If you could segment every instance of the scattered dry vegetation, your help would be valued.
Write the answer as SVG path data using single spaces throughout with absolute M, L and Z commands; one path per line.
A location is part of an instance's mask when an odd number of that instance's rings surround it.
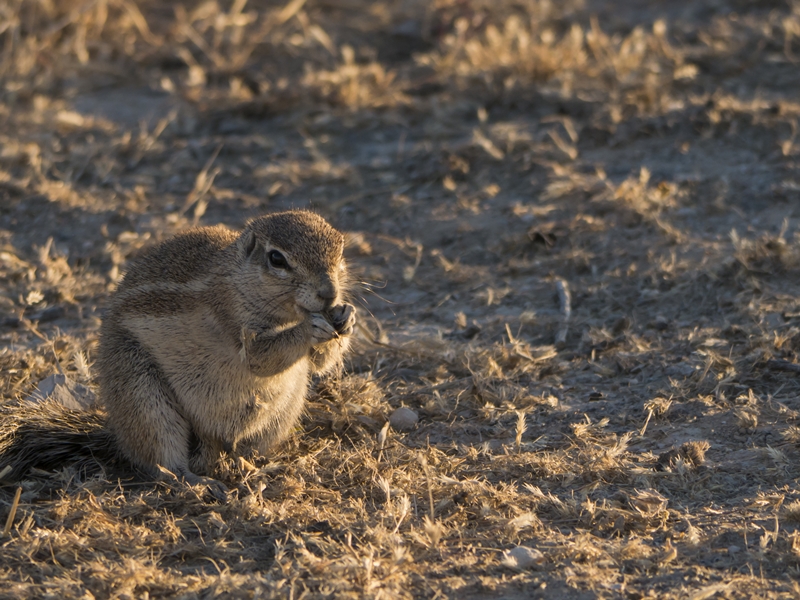
M 800 595 L 800 423 L 800 181 L 798 155 L 800 6 L 797 2 L 550 0 L 327 1 L 9 0 L 0 5 L 0 401 L 12 406 L 58 369 L 90 389 L 98 327 L 106 299 L 137 249 L 197 223 L 240 224 L 260 212 L 310 205 L 349 234 L 349 258 L 363 281 L 359 346 L 341 376 L 316 383 L 302 428 L 274 456 L 225 460 L 218 475 L 235 491 L 229 504 L 219 505 L 199 493 L 81 464 L 0 486 L 0 598 L 151 597 L 774 598 Z M 411 431 L 395 431 L 386 420 L 401 405 L 420 415 Z

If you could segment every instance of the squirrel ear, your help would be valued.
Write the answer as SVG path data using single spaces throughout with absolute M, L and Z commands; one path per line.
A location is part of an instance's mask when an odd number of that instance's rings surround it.
M 241 235 L 238 242 L 240 253 L 242 258 L 248 258 L 253 254 L 258 244 L 254 231 L 247 231 Z

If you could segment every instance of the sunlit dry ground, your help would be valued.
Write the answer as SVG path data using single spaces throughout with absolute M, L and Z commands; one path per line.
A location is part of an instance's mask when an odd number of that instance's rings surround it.
M 312 207 L 350 235 L 349 256 L 362 284 L 360 346 L 341 377 L 317 384 L 303 426 L 277 454 L 256 461 L 256 471 L 229 461 L 219 475 L 237 492 L 222 506 L 190 490 L 71 468 L 30 474 L 8 536 L 0 539 L 0 598 L 266 597 L 658 598 L 779 598 L 800 594 L 799 369 L 800 335 L 800 138 L 800 4 L 774 1 L 389 1 L 195 2 L 112 0 L 11 0 L 0 5 L 0 361 L 3 402 L 24 398 L 59 365 L 76 381 L 91 386 L 99 320 L 108 296 L 135 250 L 197 223 L 239 226 L 250 216 L 290 207 Z M 421 417 L 412 432 L 381 431 L 389 415 L 403 405 Z M 524 568 L 506 553 L 519 545 L 542 552 Z M 0 527 L 18 485 L 0 486 Z M 571 317 L 565 324 L 558 286 L 571 290 Z

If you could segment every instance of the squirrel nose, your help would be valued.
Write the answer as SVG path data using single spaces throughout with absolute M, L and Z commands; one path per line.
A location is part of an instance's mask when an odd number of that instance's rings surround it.
M 317 290 L 318 297 L 324 301 L 326 306 L 330 306 L 335 299 L 337 295 L 335 287 L 331 282 L 327 284 L 323 285 Z

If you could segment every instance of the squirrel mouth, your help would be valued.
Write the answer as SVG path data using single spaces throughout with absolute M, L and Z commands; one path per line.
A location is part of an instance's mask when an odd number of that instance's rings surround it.
M 328 311 L 330 307 L 324 304 L 316 308 L 312 309 L 304 305 L 299 302 L 295 302 L 295 306 L 299 313 L 304 315 L 316 313 L 324 313 Z

